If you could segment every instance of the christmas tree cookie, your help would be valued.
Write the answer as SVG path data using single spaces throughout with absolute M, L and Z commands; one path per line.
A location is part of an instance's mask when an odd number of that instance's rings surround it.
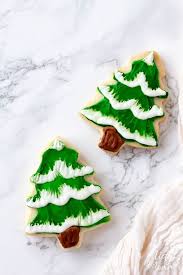
M 168 94 L 166 90 L 164 82 L 165 72 L 164 68 L 159 56 L 156 52 L 150 51 L 152 52 L 146 52 L 131 59 L 128 67 L 122 68 L 113 74 L 112 79 L 107 82 L 103 85 L 97 88 L 97 96 L 93 102 L 81 111 L 82 115 L 90 121 L 94 123 L 102 129 L 103 129 L 103 135 L 99 144 L 99 147 L 105 150 L 113 152 L 118 152 L 120 148 L 126 144 L 137 147 L 145 147 L 150 148 L 158 146 L 159 126 L 159 122 L 164 116 L 163 103 Z
M 26 228 L 26 233 L 31 234 L 39 234 L 42 236 L 56 236 L 64 248 L 68 248 L 78 245 L 80 238 L 80 234 L 83 229 L 88 229 L 109 221 L 110 217 L 109 213 L 103 204 L 99 200 L 97 196 L 101 190 L 101 187 L 93 181 L 91 175 L 95 174 L 92 167 L 83 165 L 78 159 L 78 154 L 74 149 L 70 148 L 63 143 L 60 138 L 56 138 L 42 155 L 41 162 L 37 171 L 31 178 L 31 182 L 33 187 L 33 191 L 27 200 L 27 205 L 30 211 L 29 210 L 28 220 Z

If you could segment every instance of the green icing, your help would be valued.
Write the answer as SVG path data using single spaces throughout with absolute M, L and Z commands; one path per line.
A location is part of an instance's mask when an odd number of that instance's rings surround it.
M 37 171 L 33 176 L 37 175 L 38 174 L 44 175 L 48 173 L 51 169 L 52 171 L 56 161 L 57 160 L 59 160 L 64 161 L 67 167 L 71 166 L 73 169 L 80 168 L 84 167 L 85 166 L 77 162 L 78 157 L 78 153 L 74 150 L 66 147 L 65 146 L 62 150 L 58 151 L 54 149 L 50 148 L 51 149 L 46 150 L 42 156 L 42 160 L 40 165 Z
M 157 67 L 154 61 L 153 64 L 154 65 L 149 65 L 145 62 L 142 60 L 137 60 L 132 63 L 131 71 L 123 74 L 125 79 L 129 81 L 132 80 L 134 80 L 139 72 L 144 72 L 144 73 L 146 77 L 146 81 L 148 82 L 148 86 L 153 89 L 160 87 L 159 80 L 159 72 Z
M 51 204 L 50 204 L 45 207 L 44 207 L 37 209 L 38 212 L 36 218 L 29 224 L 33 226 L 36 225 L 41 225 L 48 224 L 59 225 L 61 226 L 67 218 L 71 217 L 75 218 L 78 217 L 78 221 L 80 221 L 79 217 L 81 216 L 84 218 L 89 215 L 91 211 L 95 213 L 101 210 L 106 210 L 104 206 L 103 206 L 92 197 L 90 197 L 86 199 L 81 201 L 80 200 L 70 199 L 70 200 L 67 204 L 62 206 L 58 206 Z M 98 222 L 97 223 L 102 223 L 109 220 L 109 217 L 105 217 L 105 219 L 103 219 Z M 96 222 L 88 225 L 89 226 L 97 225 L 96 224 Z
M 145 111 L 147 111 L 151 109 L 154 104 L 154 98 L 145 96 L 142 92 L 140 86 L 139 86 L 132 88 L 129 87 L 119 82 L 116 83 L 108 86 L 110 89 L 110 91 L 109 91 L 117 101 L 121 102 L 128 101 L 128 100 L 135 99 L 140 107 Z M 100 92 L 100 89 L 97 90 Z M 130 93 L 129 91 L 130 88 Z
M 86 109 L 90 109 L 94 111 L 100 111 L 102 115 L 115 118 L 115 120 L 119 121 L 122 125 L 129 129 L 131 133 L 135 133 L 137 130 L 141 136 L 153 137 L 157 142 L 157 136 L 155 131 L 154 128 L 153 121 L 154 123 L 154 118 L 149 119 L 147 120 L 143 120 L 137 119 L 129 109 L 125 110 L 116 110 L 112 108 L 108 99 L 104 98 L 96 104 L 90 107 L 84 108 Z M 99 126 L 109 126 L 103 124 Z M 94 120 L 93 122 L 97 124 Z
M 37 214 L 35 218 L 31 221 L 30 226 L 41 225 L 47 223 L 57 225 L 62 225 L 66 218 L 71 217 L 78 217 L 78 220 L 80 215 L 83 217 L 90 216 L 91 212 L 96 212 L 100 210 L 105 210 L 107 209 L 90 195 L 87 199 L 83 200 L 78 200 L 71 198 L 65 205 L 59 206 L 49 203 L 43 207 L 37 208 Z M 72 166 L 72 168 L 80 168 L 85 166 L 77 162 L 78 158 L 78 153 L 74 150 L 64 146 L 63 150 L 58 150 L 50 148 L 43 153 L 42 157 L 41 162 L 37 171 L 34 175 L 39 174 L 45 175 L 51 170 L 53 170 L 54 165 L 57 160 L 61 160 L 65 162 L 66 166 Z M 62 186 L 65 184 L 75 189 L 79 190 L 84 187 L 93 184 L 85 180 L 84 176 L 80 176 L 72 178 L 67 179 L 60 175 L 57 175 L 54 180 L 40 184 L 35 184 L 36 193 L 32 196 L 27 199 L 27 201 L 31 200 L 34 202 L 37 200 L 41 199 L 41 191 L 45 190 L 57 196 L 62 195 Z M 106 213 L 106 217 L 100 219 L 96 224 L 95 222 L 88 225 L 89 226 L 93 226 L 101 223 L 108 222 L 109 218 Z
M 138 132 L 141 136 L 146 137 L 153 137 L 157 142 L 157 136 L 154 127 L 154 121 L 159 117 L 150 118 L 146 120 L 142 120 L 135 117 L 130 109 L 122 110 L 117 110 L 113 109 L 108 99 L 104 97 L 99 102 L 93 105 L 84 108 L 84 110 L 89 110 L 96 111 L 100 112 L 103 116 L 112 117 L 132 133 Z M 121 102 L 130 100 L 131 99 L 135 99 L 140 107 L 145 111 L 149 110 L 153 107 L 154 103 L 154 98 L 144 95 L 142 91 L 140 86 L 134 87 L 129 87 L 119 82 L 114 76 L 115 83 L 107 86 L 111 89 L 109 91 L 117 101 Z M 132 63 L 131 69 L 128 73 L 123 73 L 124 79 L 130 81 L 134 80 L 139 72 L 143 72 L 145 74 L 148 85 L 151 89 L 155 89 L 160 87 L 159 80 L 159 71 L 154 61 L 153 65 L 149 65 L 142 60 L 137 60 Z M 159 98 L 165 98 L 169 95 L 167 92 L 165 96 L 159 96 Z M 89 120 L 93 121 L 95 124 L 100 125 L 96 121 L 89 118 Z M 98 87 L 98 91 L 102 94 L 102 93 Z M 102 124 L 101 126 L 111 126 Z M 130 141 L 135 141 L 133 140 L 127 140 Z
M 41 198 L 41 191 L 45 190 L 46 191 L 51 192 L 49 193 L 56 195 L 58 198 L 62 193 L 62 186 L 65 184 L 71 187 L 71 188 L 79 190 L 87 186 L 89 186 L 94 183 L 87 182 L 84 177 L 80 177 L 68 179 L 66 179 L 61 176 L 57 176 L 53 181 L 44 183 L 45 184 L 36 184 L 35 189 L 36 187 L 36 194 L 27 199 L 29 200 L 33 200 L 34 203 L 36 200 Z M 100 185 L 95 185 L 98 186 Z

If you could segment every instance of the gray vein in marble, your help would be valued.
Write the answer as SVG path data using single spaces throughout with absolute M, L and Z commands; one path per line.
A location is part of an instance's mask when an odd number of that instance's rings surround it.
M 67 57 L 62 57 L 62 56 L 57 59 L 52 59 L 44 61 L 39 64 L 35 64 L 32 60 L 28 58 L 26 59 L 21 59 L 10 62 L 4 67 L 0 69 L 0 100 L 1 98 L 0 108 L 4 107 L 8 104 L 13 102 L 19 95 L 13 93 L 16 86 L 17 85 L 18 85 L 21 80 L 25 78 L 27 74 L 33 71 L 38 70 L 44 69 L 49 66 L 54 66 L 58 72 L 60 76 L 59 75 L 59 80 L 68 81 L 68 80 L 62 77 L 62 72 L 66 73 L 66 72 L 70 73 L 70 69 L 69 58 Z

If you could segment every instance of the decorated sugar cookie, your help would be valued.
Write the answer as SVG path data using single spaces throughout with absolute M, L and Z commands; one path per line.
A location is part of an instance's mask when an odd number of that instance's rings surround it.
M 75 246 L 79 244 L 80 234 L 83 229 L 88 229 L 109 221 L 110 219 L 110 214 L 104 206 L 99 200 L 96 195 L 101 191 L 101 187 L 92 180 L 91 176 L 94 172 L 92 167 L 83 165 L 78 159 L 78 154 L 75 150 L 70 148 L 63 143 L 60 138 L 56 138 L 42 155 L 41 162 L 38 169 L 31 179 L 34 191 L 27 199 L 27 205 L 29 208 L 28 222 L 26 228 L 26 233 L 31 234 L 38 234 L 42 236 L 56 236 L 64 248 L 67 248 Z M 86 178 L 90 176 L 90 180 Z
M 113 152 L 118 152 L 122 146 L 126 144 L 137 147 L 145 147 L 149 148 L 158 146 L 159 126 L 160 120 L 164 117 L 163 102 L 168 95 L 164 82 L 165 73 L 164 68 L 159 56 L 156 52 L 150 51 L 152 52 L 146 52 L 132 59 L 128 67 L 119 69 L 118 71 L 114 73 L 112 79 L 97 89 L 97 96 L 93 103 L 86 107 L 81 111 L 82 115 L 102 129 L 103 129 L 103 135 L 99 144 L 99 147 L 105 150 Z

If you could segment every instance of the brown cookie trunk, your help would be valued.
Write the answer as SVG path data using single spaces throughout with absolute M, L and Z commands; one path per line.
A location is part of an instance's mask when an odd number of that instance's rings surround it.
M 76 246 L 78 244 L 79 240 L 80 227 L 74 226 L 71 227 L 67 229 L 63 232 L 58 235 L 57 237 L 59 241 L 62 245 L 64 248 L 68 248 Z
M 117 152 L 120 148 L 125 142 L 114 127 L 107 127 L 103 128 L 103 135 L 101 140 L 98 146 L 103 149 L 109 151 L 113 152 Z

